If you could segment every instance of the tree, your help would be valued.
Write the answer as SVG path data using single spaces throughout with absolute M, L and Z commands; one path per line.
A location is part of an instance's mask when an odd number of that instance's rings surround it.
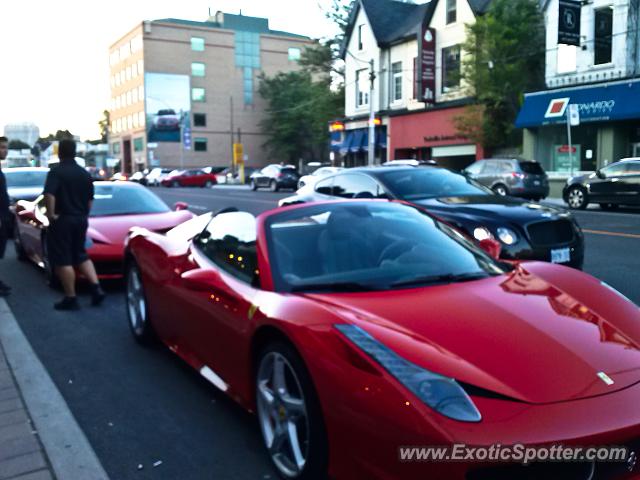
M 103 110 L 103 118 L 99 121 L 99 125 L 101 138 L 101 143 L 107 143 L 110 130 L 110 124 L 111 126 L 110 117 L 110 112 L 107 110 Z
M 263 75 L 260 77 L 259 94 L 267 101 L 266 117 L 261 123 L 262 130 L 268 137 L 265 147 L 275 156 L 285 161 L 296 163 L 300 157 L 310 161 L 325 160 L 328 151 L 327 130 L 328 122 L 342 114 L 343 100 L 341 93 L 331 89 L 329 80 L 314 81 L 309 71 L 305 70 L 278 74 L 270 78 Z
M 477 105 L 471 106 L 455 121 L 458 132 L 488 148 L 519 145 L 519 141 L 515 133 L 514 122 L 521 105 L 524 93 L 543 86 L 545 54 L 544 20 L 536 0 L 493 0 L 487 14 L 478 17 L 475 23 L 467 26 L 467 39 L 463 46 L 466 56 L 463 61 L 462 79 L 471 97 L 475 97 Z
M 50 134 L 46 137 L 41 137 L 38 141 L 48 142 L 59 141 L 65 139 L 74 139 L 74 135 L 68 130 L 57 130 L 55 134 Z
M 13 139 L 8 142 L 8 148 L 11 149 L 16 150 L 31 149 L 31 146 L 24 142 L 24 141 L 17 139 Z

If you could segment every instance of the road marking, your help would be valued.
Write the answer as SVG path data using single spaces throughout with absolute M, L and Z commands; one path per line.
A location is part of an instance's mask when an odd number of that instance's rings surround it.
M 615 236 L 629 238 L 640 239 L 640 234 L 635 234 L 615 232 L 597 230 L 583 229 L 581 230 L 585 233 L 586 233 L 598 235 L 602 235 Z
M 77 423 L 66 402 L 30 345 L 9 307 L 4 299 L 0 299 L 0 338 L 7 358 L 23 396 L 26 405 L 57 479 L 77 479 L 108 480 L 108 477 L 84 433 Z

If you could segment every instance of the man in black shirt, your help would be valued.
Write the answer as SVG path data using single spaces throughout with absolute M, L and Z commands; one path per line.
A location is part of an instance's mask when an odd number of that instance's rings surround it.
M 12 231 L 13 220 L 12 215 L 9 209 L 10 203 L 7 188 L 6 179 L 0 167 L 0 260 L 4 257 L 7 241 L 12 235 Z M 5 137 L 0 137 L 0 161 L 5 160 L 8 154 L 8 139 Z M 11 288 L 0 280 L 0 296 L 7 296 L 11 292 Z
M 93 182 L 88 172 L 75 162 L 76 146 L 74 140 L 60 140 L 58 151 L 60 164 L 50 170 L 44 187 L 46 214 L 50 222 L 47 232 L 47 253 L 49 262 L 62 283 L 65 297 L 53 307 L 59 310 L 77 310 L 79 306 L 76 295 L 75 285 L 76 281 L 75 268 L 90 282 L 92 290 L 92 305 L 97 306 L 104 300 L 105 295 L 100 286 L 94 266 L 85 249 L 88 220 L 94 193 Z

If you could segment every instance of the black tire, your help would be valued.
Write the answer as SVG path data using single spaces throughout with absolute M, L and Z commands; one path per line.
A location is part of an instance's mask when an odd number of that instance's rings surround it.
M 569 188 L 567 192 L 567 203 L 570 209 L 583 210 L 587 208 L 589 201 L 588 195 L 587 191 L 581 185 L 576 185 Z
M 23 246 L 21 237 L 19 229 L 17 223 L 14 228 L 14 245 L 16 256 L 18 260 L 24 262 L 28 260 L 28 258 Z
M 250 187 L 252 191 L 256 191 L 258 187 L 257 186 L 256 182 L 253 180 L 251 180 L 250 183 Z
M 46 238 L 44 234 L 41 241 L 42 243 L 42 257 L 43 265 L 47 282 L 50 288 L 58 290 L 62 287 L 61 283 L 59 279 L 55 273 L 48 259 L 48 250 Z
M 275 180 L 271 180 L 269 184 L 269 188 L 271 192 L 277 192 L 279 189 L 279 187 L 276 181 Z
M 492 187 L 492 190 L 498 195 L 504 196 L 509 195 L 509 192 L 506 186 L 502 184 L 497 184 Z
M 213 184 L 212 183 L 210 180 L 207 180 L 204 185 L 203 187 L 206 188 L 211 188 Z
M 285 473 L 274 459 L 267 446 L 267 442 L 262 425 L 263 420 L 271 421 L 261 408 L 256 409 L 258 420 L 266 451 L 272 463 L 282 478 L 289 480 L 323 480 L 327 478 L 328 466 L 328 441 L 322 413 L 317 394 L 309 373 L 302 359 L 293 346 L 284 341 L 274 341 L 261 349 L 257 361 L 254 380 L 256 391 L 256 395 L 260 395 L 260 376 L 263 362 L 268 362 L 272 355 L 278 355 L 285 358 L 288 364 L 294 372 L 302 392 L 302 399 L 304 403 L 307 419 L 304 427 L 300 427 L 296 430 L 303 432 L 306 457 L 304 467 L 295 475 Z M 287 386 L 297 386 L 292 377 L 288 377 Z M 285 413 L 287 421 L 291 418 L 288 413 Z
M 602 210 L 609 211 L 613 211 L 618 209 L 619 207 L 619 205 L 618 204 L 610 203 L 600 203 L 599 205 Z
M 150 319 L 147 299 L 142 279 L 139 268 L 134 261 L 130 261 L 127 267 L 125 275 L 125 307 L 130 330 L 135 340 L 140 344 L 147 345 L 153 344 L 156 338 Z M 141 295 L 142 304 L 138 303 L 136 307 L 132 294 L 137 295 Z M 134 277 L 137 277 L 140 287 L 136 290 Z M 141 312 L 143 316 L 139 316 Z
M 176 188 L 180 187 L 180 183 L 178 181 L 174 181 L 171 183 L 171 187 Z

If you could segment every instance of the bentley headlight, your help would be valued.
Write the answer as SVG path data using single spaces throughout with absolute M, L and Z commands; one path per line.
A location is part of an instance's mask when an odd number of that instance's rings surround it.
M 472 400 L 456 380 L 429 371 L 406 360 L 378 341 L 363 329 L 354 325 L 340 324 L 334 326 L 352 342 L 376 361 L 423 402 L 442 415 L 455 420 L 466 422 L 479 422 L 482 417 Z
M 478 241 L 481 241 L 493 237 L 491 233 L 487 228 L 483 227 L 478 227 L 474 229 L 473 234 L 474 238 Z
M 499 227 L 497 230 L 498 237 L 501 242 L 507 245 L 512 245 L 518 242 L 518 235 L 512 230 L 508 228 L 504 227 Z

